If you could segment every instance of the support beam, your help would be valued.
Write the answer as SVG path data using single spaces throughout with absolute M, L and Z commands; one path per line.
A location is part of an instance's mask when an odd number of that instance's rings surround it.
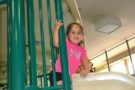
M 74 18 L 74 20 L 82 25 L 83 25 L 82 22 L 79 10 L 77 5 L 76 0 L 67 0 L 68 5 Z

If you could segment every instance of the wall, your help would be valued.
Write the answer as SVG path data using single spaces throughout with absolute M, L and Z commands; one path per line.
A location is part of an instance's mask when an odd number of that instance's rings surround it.
M 6 52 L 7 54 L 7 11 L 6 13 L 7 8 L 4 6 L 0 8 L 0 83 L 6 83 L 7 81 L 6 77 L 7 79 L 7 72 L 6 74 L 7 70 L 6 68 L 7 64 L 6 61 L 7 57 L 6 59 L 7 55 Z

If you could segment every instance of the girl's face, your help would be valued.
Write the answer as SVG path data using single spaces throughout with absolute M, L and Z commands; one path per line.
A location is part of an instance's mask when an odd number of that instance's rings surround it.
M 71 29 L 68 35 L 69 40 L 73 43 L 78 44 L 83 40 L 83 34 L 81 28 L 77 25 L 73 25 L 71 28 Z

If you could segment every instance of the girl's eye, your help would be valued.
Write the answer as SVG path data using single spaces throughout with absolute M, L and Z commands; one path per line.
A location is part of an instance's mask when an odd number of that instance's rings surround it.
M 71 32 L 72 34 L 76 34 L 81 35 L 83 33 L 79 32 Z
M 76 33 L 80 35 L 82 33 L 80 32 Z
M 70 32 L 73 34 L 75 34 L 75 32 Z

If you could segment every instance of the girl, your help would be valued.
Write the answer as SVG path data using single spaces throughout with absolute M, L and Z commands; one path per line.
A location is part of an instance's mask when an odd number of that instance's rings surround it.
M 72 75 L 76 73 L 77 70 L 79 65 L 81 64 L 83 67 L 80 72 L 80 76 L 82 77 L 86 77 L 86 76 L 89 72 L 90 71 L 88 58 L 87 57 L 86 52 L 83 46 L 82 47 L 83 34 L 84 36 L 83 31 L 83 29 L 81 25 L 77 23 L 72 23 L 67 26 L 66 35 L 66 40 L 67 52 L 68 56 L 67 54 L 68 60 L 68 66 L 70 77 L 72 77 Z M 58 48 L 59 46 L 59 39 L 58 35 L 59 29 L 62 24 L 59 20 L 55 25 L 53 37 L 54 47 Z M 61 66 L 60 63 L 60 56 L 59 54 L 55 65 L 56 67 L 56 76 L 57 84 L 62 84 Z M 53 84 L 52 71 L 50 74 L 50 82 L 52 86 Z

